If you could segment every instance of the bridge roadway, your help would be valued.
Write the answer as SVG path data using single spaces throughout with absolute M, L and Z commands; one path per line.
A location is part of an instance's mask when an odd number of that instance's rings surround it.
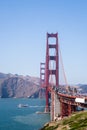
M 83 108 L 87 108 L 87 96 L 78 95 L 76 96 L 71 95 L 73 96 L 71 96 L 66 94 L 58 93 L 59 99 L 60 97 L 60 102 L 66 103 L 71 105 L 85 107 Z M 76 102 L 75 99 L 77 98 L 81 99 L 79 98 L 84 99 L 85 99 L 85 102 L 84 103 L 80 102 Z
M 75 95 L 71 94 L 71 95 L 67 93 L 65 94 L 61 92 L 60 93 L 57 89 L 50 87 L 48 87 L 48 90 L 51 94 L 51 99 L 50 110 L 51 120 L 53 120 L 57 119 L 60 114 L 62 116 L 60 117 L 68 116 L 72 114 L 72 113 L 77 111 L 77 107 L 81 107 L 83 111 L 84 108 L 87 108 L 87 96 L 79 95 Z

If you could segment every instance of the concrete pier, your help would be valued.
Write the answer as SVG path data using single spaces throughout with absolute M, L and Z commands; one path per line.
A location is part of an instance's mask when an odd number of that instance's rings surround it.
M 51 121 L 52 121 L 56 120 L 61 113 L 60 108 L 60 103 L 58 97 L 59 96 L 55 93 L 54 92 L 53 90 L 51 93 L 51 106 L 49 107 L 51 107 L 50 111 Z

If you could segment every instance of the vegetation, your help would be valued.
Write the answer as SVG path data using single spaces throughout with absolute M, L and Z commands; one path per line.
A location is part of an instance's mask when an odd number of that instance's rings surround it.
M 83 111 L 81 112 L 75 113 L 73 114 L 69 117 L 67 117 L 59 121 L 51 122 L 45 125 L 44 128 L 40 129 L 43 130 L 87 130 L 87 111 Z

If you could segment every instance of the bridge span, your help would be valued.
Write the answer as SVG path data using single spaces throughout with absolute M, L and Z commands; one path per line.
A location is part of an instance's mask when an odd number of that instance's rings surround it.
M 72 113 L 77 111 L 77 107 L 79 106 L 83 108 L 81 109 L 85 108 L 87 108 L 87 96 L 84 96 L 80 94 L 79 95 L 76 89 L 76 91 L 72 91 L 70 92 L 68 84 L 66 82 L 66 86 L 65 87 L 61 85 L 60 86 L 59 79 L 59 50 L 58 37 L 58 33 L 52 34 L 47 33 L 46 50 L 46 58 L 45 63 L 41 63 L 40 66 L 40 83 L 41 89 L 45 89 L 46 97 L 46 103 L 45 112 L 50 112 L 51 118 L 52 121 L 56 119 L 60 116 L 62 117 L 71 115 Z M 65 77 L 65 81 L 67 82 L 66 77 Z M 73 85 L 72 89 L 74 87 Z M 54 54 L 53 52 L 54 49 Z M 64 67 L 63 70 L 64 72 Z M 64 75 L 65 76 L 65 72 Z M 52 39 L 54 40 L 51 40 Z M 63 64 L 62 65 L 63 67 Z
M 51 106 L 50 104 L 51 108 L 51 120 L 53 120 L 57 119 L 59 115 L 62 117 L 68 116 L 72 114 L 74 112 L 78 111 L 78 107 L 81 107 L 83 111 L 85 107 L 86 109 L 87 107 L 87 97 L 85 96 L 79 95 L 73 96 L 75 95 L 68 95 L 68 92 L 67 94 L 63 94 L 59 92 L 54 91 L 56 90 L 51 90 Z

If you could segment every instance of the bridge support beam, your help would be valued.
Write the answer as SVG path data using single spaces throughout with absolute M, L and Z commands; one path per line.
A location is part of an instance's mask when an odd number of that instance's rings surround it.
M 71 115 L 72 111 L 72 108 L 70 107 L 72 107 L 69 103 L 68 105 L 68 116 Z
M 60 101 L 61 110 L 61 114 L 62 118 L 65 116 L 70 116 L 72 113 L 73 112 L 77 111 L 76 110 L 76 106 L 72 105 L 69 103 L 69 104 L 61 102 Z
M 60 112 L 60 103 L 58 97 L 59 96 L 55 93 L 53 92 L 55 91 L 51 91 L 51 107 L 50 105 L 51 109 L 50 108 L 51 112 L 50 110 L 51 121 L 52 121 L 56 120 L 61 113 Z
M 60 105 L 61 103 L 60 107 L 61 105 L 61 116 L 63 119 L 64 116 L 68 116 L 68 104 L 61 102 Z

